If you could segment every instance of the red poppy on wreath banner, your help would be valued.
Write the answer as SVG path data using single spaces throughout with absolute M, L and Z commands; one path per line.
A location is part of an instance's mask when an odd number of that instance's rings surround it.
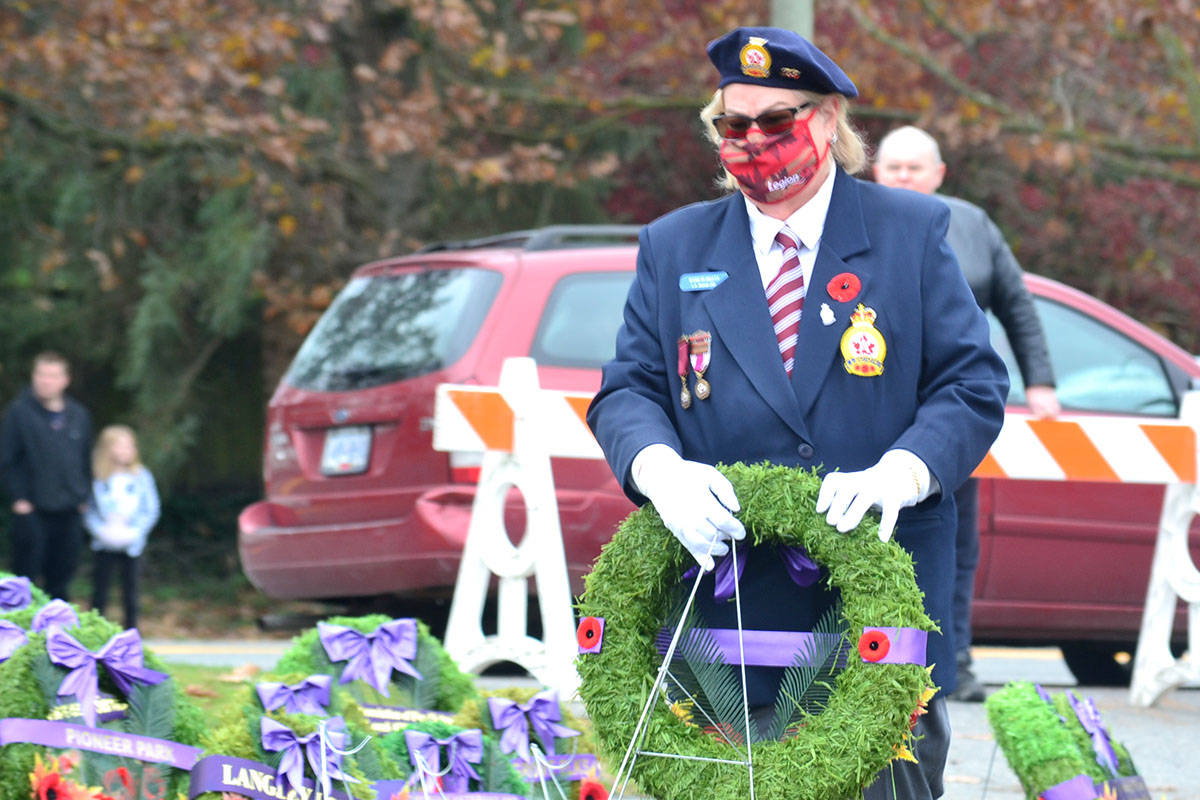
M 604 627 L 604 617 L 583 617 L 577 630 L 577 639 L 580 654 L 592 654 L 601 652 Z
M 579 800 L 608 800 L 609 796 L 609 792 L 603 784 L 598 781 L 590 779 L 585 779 L 580 782 L 579 791 Z
M 835 276 L 828 282 L 826 289 L 831 298 L 839 302 L 847 302 L 853 300 L 859 293 L 861 289 L 861 280 L 854 273 L 844 272 Z
M 870 662 L 878 662 L 886 656 L 890 648 L 890 642 L 887 635 L 883 631 L 877 630 L 868 630 L 863 633 L 858 642 L 858 650 L 863 660 Z

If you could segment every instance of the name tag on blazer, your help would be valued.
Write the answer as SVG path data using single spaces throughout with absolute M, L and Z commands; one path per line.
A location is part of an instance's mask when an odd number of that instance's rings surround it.
M 729 274 L 725 271 L 717 271 L 713 272 L 707 272 L 687 273 L 680 276 L 679 287 L 681 291 L 690 292 L 711 290 L 727 279 Z

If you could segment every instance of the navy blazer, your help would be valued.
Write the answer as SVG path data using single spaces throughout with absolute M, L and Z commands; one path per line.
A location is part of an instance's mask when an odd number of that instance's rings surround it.
M 641 232 L 636 276 L 629 293 L 613 360 L 604 366 L 602 384 L 589 409 L 588 421 L 625 493 L 639 505 L 646 501 L 630 479 L 633 456 L 649 444 L 667 443 L 687 459 L 708 463 L 761 462 L 848 472 L 871 467 L 888 448 L 909 449 L 926 463 L 943 492 L 900 514 L 895 539 L 912 553 L 930 616 L 949 632 L 954 566 L 955 516 L 952 493 L 982 460 L 1002 425 L 1008 380 L 1004 365 L 989 344 L 989 329 L 945 240 L 949 214 L 945 205 L 933 198 L 858 181 L 839 169 L 804 306 L 792 377 L 784 371 L 751 241 L 745 203 L 740 193 L 679 209 L 646 226 Z M 776 569 L 770 558 L 756 552 L 748 561 L 742 594 L 748 628 L 804 630 L 821 602 L 797 589 L 794 603 L 781 603 L 765 572 Z M 850 374 L 844 367 L 839 343 L 859 302 L 876 311 L 875 327 L 887 343 L 882 373 L 869 378 Z M 712 396 L 683 409 L 678 398 L 677 339 L 700 329 L 713 334 L 707 378 Z M 947 692 L 954 687 L 953 645 L 942 635 L 930 640 L 930 663 L 936 663 L 935 679 Z M 686 291 L 679 286 L 683 274 L 726 271 L 729 277 L 710 290 Z M 858 295 L 840 301 L 829 293 L 832 278 L 850 272 L 862 283 Z M 722 608 L 700 608 L 709 625 L 731 623 Z

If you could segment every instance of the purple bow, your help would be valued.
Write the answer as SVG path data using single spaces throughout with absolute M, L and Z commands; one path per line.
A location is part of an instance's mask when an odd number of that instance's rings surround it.
M 297 790 L 302 786 L 304 774 L 304 763 L 306 758 L 326 797 L 330 796 L 332 778 L 355 782 L 359 781 L 341 772 L 342 750 L 345 743 L 344 721 L 340 716 L 331 718 L 325 724 L 325 750 L 323 763 L 322 756 L 321 730 L 299 737 L 292 729 L 264 715 L 260 721 L 262 747 L 267 751 L 282 751 L 277 776 L 281 783 L 285 782 L 293 789 Z
M 1089 697 L 1081 701 L 1071 692 L 1067 692 L 1067 697 L 1073 710 L 1083 728 L 1091 737 L 1097 763 L 1102 767 L 1108 769 L 1113 776 L 1118 775 L 1118 760 L 1110 742 L 1108 734 L 1092 698 Z
M 95 727 L 95 702 L 98 691 L 97 661 L 104 664 L 117 687 L 127 696 L 135 683 L 157 684 L 167 679 L 168 675 L 143 666 L 143 653 L 140 635 L 136 629 L 129 629 L 115 635 L 95 654 L 62 629 L 55 627 L 49 630 L 46 641 L 47 652 L 52 662 L 71 670 L 59 686 L 58 696 L 75 695 L 79 702 L 83 719 L 88 726 Z
M 77 614 L 70 604 L 60 599 L 54 599 L 46 604 L 34 615 L 31 625 L 31 631 L 40 632 L 49 629 L 53 624 L 65 629 L 78 626 L 79 619 Z
M 546 690 L 534 696 L 529 702 L 522 704 L 503 698 L 492 697 L 487 700 L 495 730 L 502 731 L 500 742 L 501 751 L 505 753 L 517 752 L 526 761 L 531 759 L 529 729 L 531 723 L 546 752 L 555 755 L 555 739 L 577 736 L 580 732 L 558 724 L 561 715 L 557 694 L 554 690 Z
M 286 713 L 302 713 L 323 717 L 330 702 L 330 690 L 332 679 L 329 675 L 312 675 L 297 683 L 289 685 L 278 682 L 264 682 L 256 684 L 256 690 L 265 710 L 270 711 L 283 707 Z
M 27 643 L 28 639 L 25 631 L 19 626 L 7 620 L 0 620 L 0 663 L 6 661 L 18 649 Z
M 423 773 L 430 778 L 440 774 L 440 753 L 442 747 L 449 747 L 449 772 L 443 777 L 443 787 L 447 793 L 467 792 L 469 779 L 482 780 L 471 765 L 481 763 L 483 758 L 483 743 L 482 732 L 478 729 L 465 730 L 445 739 L 438 739 L 422 731 L 407 729 L 405 733 L 405 741 L 409 751 L 411 762 L 418 772 L 418 778 Z
M 32 595 L 30 581 L 25 577 L 8 577 L 0 581 L 0 612 L 5 613 L 13 612 L 26 608 L 32 601 Z
M 405 618 L 381 624 L 373 633 L 365 634 L 348 627 L 320 622 L 318 626 L 320 640 L 331 661 L 349 661 L 342 673 L 339 683 L 347 683 L 355 679 L 363 679 L 385 696 L 389 696 L 388 685 L 393 668 L 421 680 L 421 674 L 407 662 L 417 654 L 417 627 L 415 619 Z
M 718 601 L 726 601 L 732 598 L 744 571 L 749 546 L 744 540 L 737 545 L 737 567 L 736 574 L 733 568 L 733 553 L 717 558 L 714 573 L 714 599 Z M 807 587 L 816 582 L 820 576 L 820 569 L 816 562 L 811 559 L 803 547 L 796 545 L 779 545 L 778 551 L 793 582 L 798 586 Z M 683 575 L 685 580 L 693 578 L 700 567 L 694 566 Z

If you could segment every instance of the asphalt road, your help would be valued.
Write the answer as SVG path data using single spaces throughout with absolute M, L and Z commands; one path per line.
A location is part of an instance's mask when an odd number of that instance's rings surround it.
M 1126 745 L 1146 782 L 1153 800 L 1200 800 L 1200 759 L 1195 755 L 1200 744 L 1200 688 L 1178 689 L 1167 693 L 1150 709 L 1129 706 L 1127 689 L 1078 687 L 1056 648 L 1001 648 L 981 647 L 975 649 L 976 675 L 993 690 L 1010 680 L 1031 680 L 1057 692 L 1069 687 L 1079 695 L 1093 697 L 1112 735 Z M 982 704 L 949 702 L 953 735 L 946 773 L 945 800 L 1024 800 L 1023 792 L 996 745 Z M 165 661 L 235 667 L 250 663 L 268 670 L 291 642 L 284 640 L 228 641 L 181 641 L 149 640 L 146 646 Z M 485 686 L 534 685 L 528 677 L 488 676 L 480 680 Z

